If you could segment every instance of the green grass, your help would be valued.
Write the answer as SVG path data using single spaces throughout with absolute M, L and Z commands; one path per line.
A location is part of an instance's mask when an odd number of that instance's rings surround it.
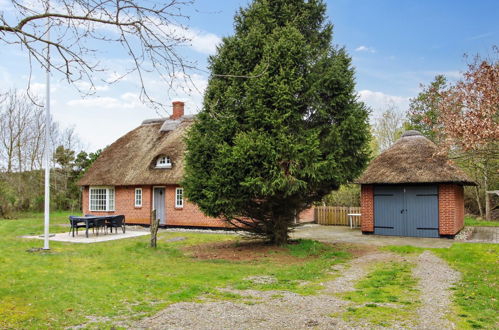
M 384 246 L 379 249 L 384 250 L 396 253 L 402 255 L 419 254 L 421 253 L 426 249 L 417 247 L 406 245 L 408 246 Z
M 465 226 L 499 226 L 499 221 L 491 221 L 481 220 L 470 216 L 466 216 L 465 219 Z
M 353 302 L 342 315 L 345 320 L 350 321 L 357 321 L 361 320 L 366 321 L 376 326 L 382 326 L 386 327 L 391 325 L 393 321 L 404 322 L 412 318 L 418 304 L 417 298 L 419 293 L 416 287 L 417 282 L 412 276 L 411 270 L 413 266 L 409 263 L 396 262 L 377 264 L 367 277 L 359 281 L 355 286 L 355 291 L 345 293 L 340 296 L 345 299 Z
M 51 250 L 47 252 L 27 252 L 30 248 L 41 247 L 44 241 L 23 239 L 21 235 L 40 234 L 43 230 L 43 220 L 41 214 L 30 214 L 17 220 L 0 220 L 0 328 L 61 328 L 88 322 L 87 316 L 95 317 L 96 322 L 87 325 L 94 328 L 111 327 L 113 318 L 138 318 L 150 315 L 172 303 L 182 301 L 197 301 L 202 295 L 214 299 L 242 299 L 238 296 L 220 292 L 217 288 L 231 286 L 242 288 L 281 289 L 307 294 L 314 293 L 321 287 L 317 284 L 328 276 L 325 271 L 333 264 L 346 261 L 349 257 L 348 253 L 336 250 L 331 246 L 306 240 L 290 245 L 286 249 L 276 252 L 297 259 L 290 263 L 285 263 L 264 259 L 252 261 L 206 260 L 195 259 L 184 254 L 182 248 L 186 246 L 235 239 L 232 235 L 181 233 L 163 233 L 159 235 L 159 244 L 156 250 L 148 248 L 148 236 L 94 244 L 75 244 L 51 241 Z M 57 225 L 66 222 L 68 213 L 54 213 L 52 217 L 51 232 L 67 232 L 68 228 Z M 257 275 L 274 276 L 279 281 L 268 285 L 256 285 L 244 278 Z M 187 237 L 184 241 L 169 242 L 165 240 L 178 236 Z M 300 285 L 304 280 L 308 285 Z
M 459 328 L 476 328 L 495 329 L 499 328 L 499 245 L 495 244 L 470 244 L 463 243 L 459 244 L 454 244 L 450 249 L 432 249 L 435 253 L 444 259 L 453 267 L 462 273 L 462 280 L 455 286 L 454 299 L 456 307 L 457 321 Z
M 455 243 L 449 249 L 430 249 L 449 263 L 449 265 L 457 270 L 461 273 L 462 277 L 458 284 L 453 289 L 454 310 L 451 317 L 457 324 L 459 328 L 467 329 L 474 328 L 483 328 L 488 329 L 499 328 L 499 319 L 498 315 L 499 305 L 499 246 L 496 244 Z M 426 249 L 409 246 L 388 246 L 381 249 L 401 254 L 415 254 L 420 253 Z

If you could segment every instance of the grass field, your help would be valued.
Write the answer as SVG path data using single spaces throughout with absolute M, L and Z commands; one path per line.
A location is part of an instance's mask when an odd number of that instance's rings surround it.
M 0 220 L 0 328 L 61 328 L 84 323 L 92 327 L 108 327 L 117 319 L 148 316 L 174 302 L 195 300 L 205 293 L 216 299 L 237 299 L 237 297 L 220 292 L 216 289 L 230 285 L 240 288 L 281 289 L 307 294 L 317 292 L 317 282 L 324 279 L 325 270 L 333 264 L 346 261 L 350 254 L 327 245 L 311 241 L 302 241 L 286 247 L 268 251 L 266 258 L 241 261 L 213 259 L 204 260 L 188 255 L 186 247 L 236 239 L 233 235 L 180 233 L 160 233 L 157 250 L 148 247 L 148 236 L 94 244 L 79 244 L 51 242 L 51 251 L 28 252 L 32 248 L 42 246 L 43 241 L 23 239 L 21 235 L 40 234 L 43 230 L 43 220 L 41 214 L 31 214 L 16 220 Z M 67 213 L 53 214 L 51 232 L 63 232 L 69 229 L 58 224 L 67 222 Z M 271 275 L 279 281 L 268 285 L 254 284 L 245 278 L 254 275 Z M 183 241 L 169 242 L 165 240 L 179 236 L 186 237 Z M 299 285 L 301 281 L 307 281 L 308 285 Z M 92 317 L 94 323 L 90 325 L 88 317 Z
M 480 328 L 487 329 L 499 329 L 499 245 L 495 244 L 460 243 L 454 243 L 451 248 L 445 249 L 429 249 L 448 262 L 450 266 L 454 268 L 460 272 L 462 276 L 461 281 L 453 288 L 454 292 L 453 297 L 455 308 L 453 321 L 457 323 L 458 327 L 462 329 Z M 402 254 L 412 254 L 421 253 L 425 249 L 409 246 L 391 246 L 383 249 Z
M 366 277 L 358 282 L 355 286 L 355 291 L 344 293 L 343 298 L 352 302 L 351 306 L 348 307 L 346 312 L 342 315 L 344 319 L 357 321 L 362 320 L 367 321 L 374 326 L 390 327 L 393 321 L 402 322 L 409 320 L 414 319 L 418 305 L 418 291 L 416 288 L 417 281 L 413 278 L 411 271 L 413 265 L 406 262 L 392 262 L 377 264 Z M 404 324 L 405 326 L 410 327 L 410 324 Z
M 468 216 L 466 216 L 465 219 L 465 226 L 499 226 L 499 221 L 491 221 L 481 220 L 474 217 Z
M 454 299 L 456 306 L 457 322 L 460 328 L 474 328 L 495 329 L 499 329 L 499 245 L 495 244 L 476 244 L 456 243 L 449 249 L 434 249 L 433 251 L 439 256 L 446 260 L 451 266 L 460 271 L 462 275 L 462 279 L 455 288 Z

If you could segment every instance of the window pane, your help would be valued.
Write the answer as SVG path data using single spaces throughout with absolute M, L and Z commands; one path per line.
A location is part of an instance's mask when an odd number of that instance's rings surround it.
M 106 201 L 107 189 L 99 188 L 90 188 L 90 210 L 93 211 L 105 211 L 106 209 Z
M 135 206 L 142 206 L 142 189 L 138 188 L 136 189 L 135 190 Z
M 108 206 L 107 210 L 110 211 L 114 211 L 115 207 L 115 192 L 114 188 L 110 188 L 109 190 L 108 188 Z
M 176 191 L 176 202 L 175 206 L 178 207 L 183 207 L 183 188 L 177 188 Z

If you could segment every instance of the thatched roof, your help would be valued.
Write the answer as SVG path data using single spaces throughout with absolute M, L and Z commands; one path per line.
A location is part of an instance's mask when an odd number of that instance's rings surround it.
M 185 116 L 180 119 L 170 120 L 161 119 L 144 121 L 142 125 L 131 131 L 106 148 L 80 180 L 78 185 L 107 185 L 111 186 L 128 185 L 153 185 L 176 184 L 181 181 L 183 174 L 183 155 L 185 148 L 183 137 L 186 130 L 193 122 L 193 117 Z M 155 168 L 156 161 L 159 156 L 167 156 L 171 158 L 172 168 Z
M 414 183 L 456 183 L 466 185 L 476 185 L 473 181 L 468 178 L 466 174 L 455 165 L 446 156 L 439 154 L 436 145 L 417 131 L 408 131 L 388 149 L 373 160 L 360 178 L 356 182 L 360 184 L 391 184 Z

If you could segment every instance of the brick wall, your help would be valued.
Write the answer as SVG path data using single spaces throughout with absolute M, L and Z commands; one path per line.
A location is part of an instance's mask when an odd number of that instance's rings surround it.
M 439 235 L 455 235 L 464 227 L 464 191 L 463 186 L 454 184 L 439 184 Z
M 175 190 L 178 186 L 171 185 L 166 187 L 166 194 L 165 192 L 166 202 L 165 206 L 166 212 L 166 225 L 190 226 L 213 227 L 230 227 L 223 220 L 217 219 L 205 216 L 195 204 L 189 202 L 184 199 L 184 204 L 183 208 L 175 208 Z
M 361 188 L 361 228 L 362 232 L 374 232 L 374 189 L 373 185 L 362 185 Z
M 298 219 L 300 223 L 309 222 L 314 222 L 315 220 L 314 213 L 315 215 L 314 207 L 311 207 L 311 208 L 304 210 L 298 214 Z
M 128 224 L 144 224 L 149 225 L 152 206 L 152 186 L 121 186 L 115 188 L 115 212 L 97 212 L 89 210 L 89 187 L 84 187 L 82 197 L 83 213 L 86 214 L 104 215 L 123 214 Z M 206 216 L 199 210 L 197 206 L 189 202 L 184 199 L 184 208 L 175 208 L 175 190 L 178 186 L 168 185 L 165 189 L 165 201 L 166 225 L 187 226 L 214 227 L 230 227 L 224 221 Z M 135 188 L 142 188 L 142 207 L 135 207 Z
M 89 210 L 89 188 L 85 186 L 82 194 L 83 198 L 82 204 L 83 206 L 83 213 L 86 214 L 90 213 L 97 215 L 121 214 L 125 215 L 126 222 L 132 224 L 150 224 L 150 219 L 152 200 L 152 188 L 149 186 L 124 186 L 120 187 L 115 187 L 115 212 L 98 212 Z M 135 188 L 142 188 L 142 207 L 135 207 Z

